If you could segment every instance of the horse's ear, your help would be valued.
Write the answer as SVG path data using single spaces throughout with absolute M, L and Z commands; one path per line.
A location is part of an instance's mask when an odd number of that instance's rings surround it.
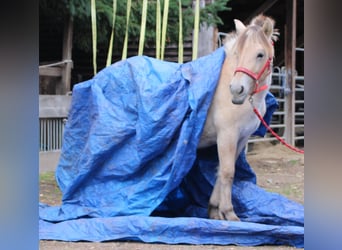
M 268 38 L 273 40 L 276 41 L 277 39 L 277 35 L 279 35 L 278 31 L 274 29 L 275 22 L 274 19 L 270 18 L 261 14 L 252 19 L 250 25 L 256 25 L 262 27 L 263 30 L 265 34 Z
M 240 20 L 236 19 L 234 19 L 235 26 L 237 34 L 241 34 L 246 28 L 246 27 Z
M 274 27 L 275 21 L 272 19 L 268 17 L 267 17 L 264 22 L 262 26 L 263 30 L 265 34 L 268 38 L 272 39 L 272 37 L 274 33 Z

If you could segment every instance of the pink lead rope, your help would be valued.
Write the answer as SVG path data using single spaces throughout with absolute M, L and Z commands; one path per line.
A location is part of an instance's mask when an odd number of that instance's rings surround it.
M 275 132 L 272 129 L 266 122 L 263 118 L 259 112 L 255 107 L 253 104 L 252 98 L 249 99 L 249 100 L 252 105 L 253 109 L 254 112 L 262 123 L 272 135 L 276 137 L 281 143 L 290 149 L 298 153 L 304 154 L 304 150 L 299 149 L 285 142 L 286 141 L 282 138 Z

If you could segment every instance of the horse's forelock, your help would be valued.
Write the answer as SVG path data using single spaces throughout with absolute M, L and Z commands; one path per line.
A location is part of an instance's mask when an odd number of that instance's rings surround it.
M 251 42 L 254 43 L 259 42 L 263 44 L 268 47 L 270 46 L 270 42 L 265 35 L 261 27 L 256 25 L 251 25 L 253 26 L 248 26 L 246 30 L 237 38 L 236 43 L 236 47 L 237 51 L 242 51 L 243 48 L 247 42 Z
M 264 25 L 265 19 L 266 18 L 262 18 L 258 16 L 253 22 L 252 20 L 252 24 L 258 26 L 262 27 Z
M 275 23 L 274 19 L 271 18 L 263 15 L 261 14 L 257 16 L 251 20 L 250 25 L 254 25 L 262 27 L 266 24 L 271 25 L 273 27 Z
M 237 50 L 240 51 L 241 51 L 248 40 L 250 40 L 254 42 L 258 40 L 258 36 L 261 34 L 257 33 L 260 31 L 260 27 L 256 26 L 250 26 L 238 37 L 237 42 Z

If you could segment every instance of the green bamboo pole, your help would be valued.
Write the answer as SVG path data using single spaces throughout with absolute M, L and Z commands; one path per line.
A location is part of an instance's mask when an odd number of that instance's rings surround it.
M 156 58 L 159 59 L 160 59 L 160 55 L 161 39 L 161 9 L 160 0 L 157 0 L 156 3 Z
M 164 0 L 164 7 L 163 16 L 162 31 L 161 48 L 161 60 L 164 60 L 164 53 L 165 49 L 166 35 L 168 20 L 169 2 L 169 0 Z
M 144 43 L 146 28 L 147 10 L 148 4 L 148 0 L 143 0 L 142 16 L 141 19 L 141 27 L 139 43 L 138 55 L 143 55 Z
M 131 0 L 127 0 L 127 10 L 126 15 L 127 13 L 126 20 L 126 29 L 124 43 L 122 55 L 122 60 L 126 59 L 127 57 L 128 38 L 128 34 L 129 20 L 131 8 L 131 4 L 132 2 Z
M 94 75 L 96 74 L 97 70 L 97 62 L 96 64 L 97 56 L 97 38 L 96 21 L 96 0 L 91 0 L 91 13 L 92 31 L 92 35 L 93 59 L 93 65 Z
M 183 25 L 182 21 L 183 17 L 182 12 L 182 5 L 181 0 L 179 0 L 179 34 L 178 51 L 178 63 L 183 63 Z
M 112 29 L 111 38 L 110 36 L 110 41 L 109 45 L 107 58 L 106 65 L 107 66 L 111 65 L 112 59 L 113 44 L 114 36 L 114 32 L 115 22 L 117 6 L 117 0 L 113 0 L 113 14 Z
M 199 30 L 200 8 L 200 4 L 199 0 L 196 0 L 195 9 L 194 27 L 193 44 L 192 56 L 192 60 L 193 60 L 197 59 L 198 49 L 198 42 Z

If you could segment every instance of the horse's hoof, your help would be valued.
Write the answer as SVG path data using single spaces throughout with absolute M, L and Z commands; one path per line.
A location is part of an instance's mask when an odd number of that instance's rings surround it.
M 227 212 L 225 213 L 220 211 L 218 207 L 213 206 L 209 206 L 208 210 L 208 214 L 210 219 L 222 220 L 233 221 L 240 221 L 240 220 L 237 216 L 234 211 Z
M 218 207 L 216 207 L 209 205 L 208 211 L 208 215 L 210 219 L 214 219 L 219 220 L 220 218 L 219 214 L 219 210 Z
M 219 215 L 221 220 L 234 221 L 240 221 L 240 220 L 237 216 L 233 210 L 226 211 L 224 212 L 219 210 Z
M 225 215 L 225 219 L 229 221 L 240 221 L 240 220 L 236 215 L 235 213 L 230 213 L 227 215 Z

